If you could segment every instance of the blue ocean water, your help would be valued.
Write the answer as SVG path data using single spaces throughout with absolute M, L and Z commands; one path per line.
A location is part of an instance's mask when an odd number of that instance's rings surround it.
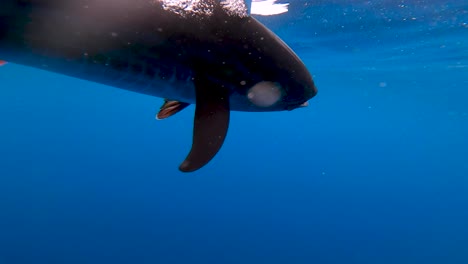
M 281 113 L 233 113 L 227 140 L 219 155 L 206 167 L 192 174 L 182 174 L 176 169 L 187 153 L 191 142 L 193 107 L 161 122 L 153 118 L 163 100 L 13 64 L 0 67 L 0 263 L 299 263 L 422 263 L 467 264 L 468 257 L 468 2 L 459 0 L 383 1 L 330 0 L 291 1 L 287 14 L 258 18 L 286 41 L 305 62 L 314 76 L 319 92 L 307 108 Z

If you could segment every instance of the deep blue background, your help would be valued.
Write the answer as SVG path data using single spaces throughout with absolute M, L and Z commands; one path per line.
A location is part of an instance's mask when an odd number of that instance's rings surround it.
M 313 73 L 320 92 L 308 108 L 282 113 L 233 113 L 227 141 L 219 154 L 208 166 L 192 174 L 182 174 L 176 169 L 190 148 L 193 107 L 167 120 L 157 122 L 154 117 L 161 103 L 159 99 L 12 64 L 0 68 L 0 263 L 222 263 L 468 263 L 468 18 L 466 1 L 293 1 L 288 14 L 260 19 L 295 49 Z

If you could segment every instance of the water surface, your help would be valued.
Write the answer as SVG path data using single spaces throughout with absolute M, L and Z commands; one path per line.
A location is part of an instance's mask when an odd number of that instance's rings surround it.
M 314 76 L 320 92 L 308 108 L 282 113 L 233 113 L 228 138 L 221 152 L 208 166 L 192 174 L 182 174 L 176 168 L 190 148 L 193 107 L 163 122 L 153 118 L 163 100 L 12 64 L 0 68 L 0 263 L 360 263 L 442 263 L 468 263 L 468 8 L 466 1 L 336 1 L 297 1 L 291 1 L 288 13 L 258 18 L 283 38 L 305 62 Z

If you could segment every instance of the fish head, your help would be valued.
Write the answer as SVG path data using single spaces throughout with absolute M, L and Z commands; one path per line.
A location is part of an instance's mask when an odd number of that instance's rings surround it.
M 317 94 L 317 89 L 311 76 L 306 67 L 298 57 L 294 56 L 289 58 L 290 61 L 286 63 L 284 58 L 276 58 L 278 61 L 274 64 L 278 67 L 267 67 L 269 70 L 269 77 L 253 86 L 248 90 L 247 95 L 248 100 L 257 107 L 267 107 L 271 111 L 290 111 L 299 108 L 308 106 L 308 101 Z
M 317 95 L 317 89 L 310 73 L 306 66 L 290 47 L 275 34 L 253 18 L 249 18 L 252 20 L 249 23 L 251 32 L 243 45 L 244 50 L 237 57 L 242 65 L 239 68 L 238 72 L 242 73 L 242 79 L 236 81 L 239 90 L 244 101 L 244 105 L 248 105 L 246 111 L 289 111 L 298 108 L 308 106 L 308 100 Z

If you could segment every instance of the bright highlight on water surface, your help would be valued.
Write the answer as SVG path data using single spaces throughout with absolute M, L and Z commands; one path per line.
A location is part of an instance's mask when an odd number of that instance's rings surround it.
M 254 0 L 252 1 L 251 10 L 251 14 L 267 16 L 272 15 L 276 15 L 288 12 L 288 9 L 289 3 L 282 4 L 278 4 L 276 0 Z

